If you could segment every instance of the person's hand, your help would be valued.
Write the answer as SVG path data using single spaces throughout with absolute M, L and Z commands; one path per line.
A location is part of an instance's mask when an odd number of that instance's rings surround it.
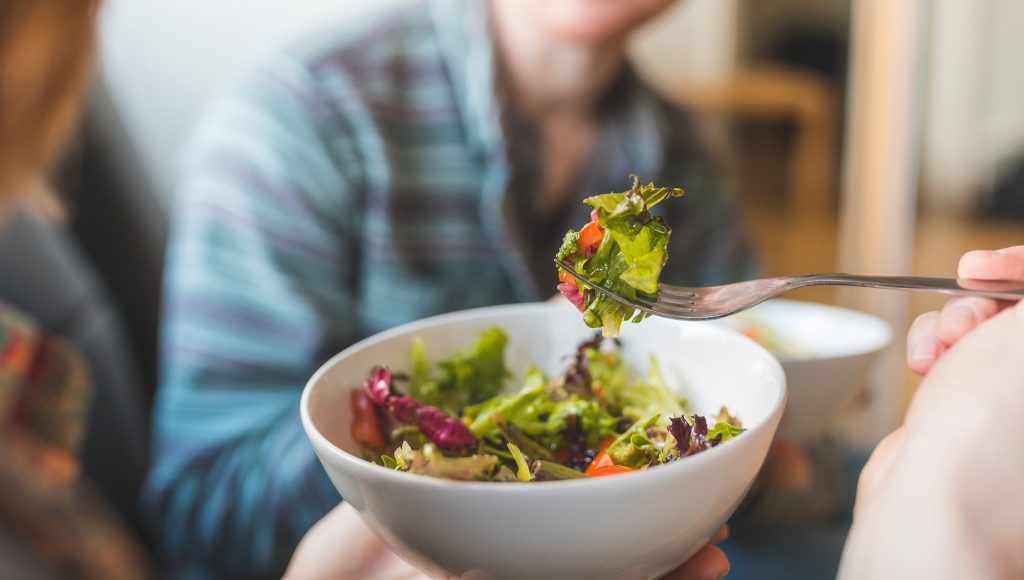
M 305 536 L 297 548 L 285 574 L 286 579 L 302 580 L 311 579 L 352 580 L 368 578 L 419 579 L 446 577 L 434 571 L 429 576 L 404 561 L 388 548 L 369 528 L 355 510 L 346 502 L 342 502 L 317 523 Z M 729 572 L 729 563 L 723 551 L 712 544 L 724 540 L 729 534 L 724 526 L 705 547 L 665 578 L 673 580 L 718 580 Z M 462 576 L 462 580 L 484 579 L 486 575 L 470 572 Z
M 308 531 L 298 546 L 284 575 L 285 579 L 303 580 L 312 579 L 337 580 L 371 578 L 385 578 L 398 580 L 427 578 L 424 574 L 398 557 L 373 533 L 350 504 L 342 502 L 319 521 Z
M 663 580 L 718 580 L 724 577 L 730 571 L 730 564 L 724 552 L 714 544 L 725 540 L 728 536 L 728 526 L 723 526 L 711 539 L 709 543 L 678 568 L 664 577 Z
M 907 345 L 907 361 L 911 369 L 922 375 L 926 374 L 946 350 L 982 322 L 1012 303 L 1000 302 L 986 298 L 963 297 L 949 300 L 941 312 L 930 312 L 923 314 L 916 319 L 908 334 Z M 958 277 L 982 280 L 1003 280 L 1024 282 L 1024 246 L 1016 246 L 1000 250 L 990 251 L 981 250 L 969 252 L 961 258 L 958 268 Z
M 950 344 L 925 377 L 913 399 L 904 426 L 881 442 L 861 474 L 852 528 L 842 559 L 841 578 L 893 577 L 1024 577 L 1024 502 L 1020 501 L 1019 482 L 1024 481 L 1024 455 L 1019 448 L 1024 436 L 1024 346 L 1024 302 L 991 317 Z

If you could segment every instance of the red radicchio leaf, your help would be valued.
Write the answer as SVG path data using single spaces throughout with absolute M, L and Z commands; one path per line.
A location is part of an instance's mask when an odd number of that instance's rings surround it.
M 558 285 L 557 287 L 558 291 L 577 307 L 581 312 L 585 310 L 584 305 L 584 298 L 577 285 L 572 282 L 566 282 Z
M 708 445 L 706 438 L 708 431 L 706 419 L 702 416 L 698 415 L 694 415 L 693 436 L 692 453 L 696 453 L 707 449 Z
M 397 420 L 402 423 L 409 424 L 415 421 L 417 412 L 421 409 L 423 405 L 411 396 L 405 395 L 401 396 L 391 396 L 387 399 L 386 404 L 388 409 L 395 418 Z
M 668 430 L 675 439 L 676 450 L 680 457 L 684 457 L 704 451 L 721 443 L 723 435 L 720 433 L 710 440 L 707 439 L 708 430 L 706 418 L 699 415 L 694 415 L 692 426 L 682 417 L 670 417 L 670 423 Z
M 380 406 L 384 406 L 391 394 L 391 374 L 389 368 L 385 366 L 378 366 L 373 369 L 370 377 L 364 383 L 364 388 L 373 400 Z
M 463 450 L 478 446 L 478 441 L 468 427 L 455 418 L 436 407 L 430 406 L 425 406 L 416 411 L 416 425 L 423 433 L 441 449 L 450 450 Z
M 590 215 L 592 223 L 593 222 L 597 222 L 598 220 L 598 213 L 596 208 L 593 208 Z
M 676 450 L 680 457 L 686 457 L 689 453 L 689 444 L 691 427 L 687 421 L 681 417 L 670 417 L 670 423 L 668 430 L 672 435 L 675 440 Z
M 565 387 L 567 391 L 588 394 L 592 394 L 592 380 L 589 369 L 589 361 L 586 355 L 587 349 L 599 349 L 603 339 L 602 334 L 598 331 L 594 337 L 583 342 L 578 346 L 572 366 L 569 367 L 565 373 Z
M 586 441 L 586 435 L 582 428 L 579 415 L 575 414 L 571 414 L 566 417 L 564 434 L 566 443 L 567 458 L 564 462 L 567 466 L 582 472 L 592 462 L 596 455 L 596 451 L 587 448 Z

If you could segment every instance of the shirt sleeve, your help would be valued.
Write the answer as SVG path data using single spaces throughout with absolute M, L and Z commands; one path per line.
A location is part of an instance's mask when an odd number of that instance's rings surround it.
M 155 463 L 144 498 L 159 520 L 166 554 L 174 568 L 235 577 L 279 576 L 303 533 L 340 500 L 303 434 L 298 407 L 302 387 L 317 366 L 356 337 L 353 237 L 358 236 L 357 173 L 345 170 L 347 160 L 333 142 L 346 142 L 341 131 L 316 114 L 323 103 L 306 68 L 283 58 L 253 77 L 212 110 L 199 129 L 185 158 L 166 266 L 161 350 L 163 366 L 155 419 Z M 337 130 L 328 142 L 326 131 Z

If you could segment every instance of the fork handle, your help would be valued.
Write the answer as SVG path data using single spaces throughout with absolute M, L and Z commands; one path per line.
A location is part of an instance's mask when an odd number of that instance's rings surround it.
M 826 273 L 793 277 L 794 284 L 800 286 L 836 285 L 935 292 L 952 295 L 976 296 L 1015 301 L 1024 300 L 1024 283 L 1009 281 L 992 281 L 961 278 L 920 277 L 908 276 L 875 276 L 835 273 Z

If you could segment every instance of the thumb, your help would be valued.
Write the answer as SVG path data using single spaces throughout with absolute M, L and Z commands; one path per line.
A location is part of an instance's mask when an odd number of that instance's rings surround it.
M 969 411 L 985 413 L 1020 411 L 1024 406 L 1024 389 L 1012 389 L 1008 386 L 1024 378 L 1024 300 L 981 324 L 955 344 L 940 358 L 921 385 L 907 416 L 907 425 L 924 419 L 947 420 L 951 416 L 960 416 Z M 1001 410 L 996 405 L 1010 405 Z

